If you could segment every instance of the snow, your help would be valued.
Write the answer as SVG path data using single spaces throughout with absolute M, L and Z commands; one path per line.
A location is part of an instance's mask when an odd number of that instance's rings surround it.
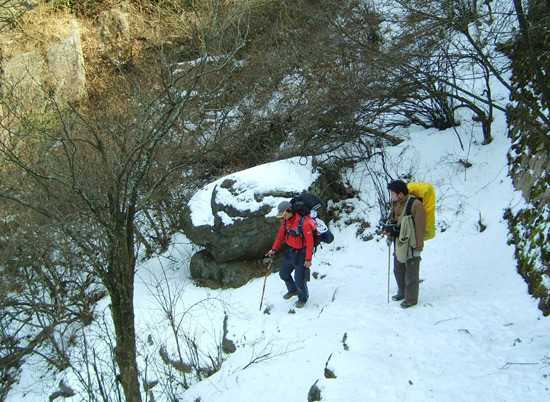
M 275 272 L 267 277 L 262 311 L 258 310 L 265 278 L 255 279 L 239 289 L 219 290 L 197 287 L 189 277 L 188 262 L 194 249 L 182 235 L 176 238 L 169 252 L 139 265 L 135 297 L 140 367 L 147 365 L 148 380 L 161 379 L 153 391 L 156 401 L 169 400 L 161 385 L 167 378 L 161 367 L 152 365 L 163 345 L 173 355 L 175 330 L 181 343 L 184 337 L 199 342 L 202 350 L 216 357 L 225 314 L 228 318 L 228 338 L 236 344 L 236 352 L 226 355 L 219 371 L 177 395 L 182 402 L 265 401 L 305 401 L 314 383 L 320 389 L 322 402 L 407 401 L 541 401 L 550 399 L 550 321 L 537 309 L 537 301 L 527 293 L 527 285 L 516 271 L 513 246 L 508 245 L 507 221 L 502 217 L 506 208 L 521 208 L 525 203 L 507 175 L 506 154 L 510 146 L 503 115 L 494 124 L 494 142 L 482 147 L 479 128 L 462 124 L 460 132 L 410 129 L 406 142 L 386 150 L 391 175 L 399 177 L 412 173 L 414 181 L 432 182 L 437 194 L 436 238 L 426 242 L 422 255 L 419 305 L 405 310 L 387 297 L 397 291 L 388 261 L 388 248 L 380 235 L 367 242 L 357 236 L 358 223 L 344 224 L 362 218 L 375 226 L 379 218 L 374 189 L 363 165 L 347 172 L 347 180 L 360 191 L 357 198 L 345 201 L 347 214 L 329 225 L 336 236 L 334 243 L 319 249 L 314 256 L 309 300 L 303 310 L 292 307 L 295 300 L 282 300 L 286 288 Z M 214 220 L 208 206 L 215 187 L 218 201 L 243 209 L 255 208 L 254 194 L 269 189 L 300 191 L 315 179 L 310 160 L 301 157 L 268 164 L 228 176 L 242 190 L 236 199 L 214 182 L 197 193 L 191 202 L 194 223 L 207 225 Z M 45 400 L 52 390 L 26 370 L 20 385 L 26 391 L 14 390 L 7 401 Z M 270 217 L 274 218 L 279 199 L 273 199 Z M 173 328 L 166 319 L 168 312 L 176 318 Z M 473 166 L 467 169 L 459 160 L 468 160 Z M 75 388 L 75 381 L 69 376 L 65 382 Z M 480 221 L 487 228 L 480 232 Z M 332 378 L 325 377 L 325 371 L 332 373 Z
M 206 186 L 195 194 L 189 202 L 191 213 L 192 221 L 195 226 L 214 226 L 214 217 L 210 208 L 204 206 L 210 206 L 212 197 L 215 189 L 216 201 L 220 204 L 231 206 L 240 211 L 249 210 L 253 212 L 258 210 L 264 204 L 255 200 L 255 195 L 274 189 L 286 192 L 302 193 L 319 175 L 312 170 L 311 158 L 301 157 L 296 157 L 277 162 L 265 164 L 226 176 Z M 271 203 L 274 207 L 269 217 L 275 217 L 277 213 L 277 206 L 284 198 L 267 197 L 264 203 Z M 237 183 L 231 188 L 239 192 L 237 196 L 227 189 L 219 186 L 224 180 L 233 180 Z M 220 216 L 225 225 L 231 224 L 233 219 L 226 214 Z
M 550 322 L 537 308 L 537 301 L 528 294 L 526 284 L 517 272 L 513 246 L 508 245 L 507 221 L 502 217 L 506 208 L 518 208 L 523 202 L 507 175 L 506 154 L 510 146 L 502 115 L 494 127 L 494 140 L 490 145 L 480 146 L 481 138 L 463 132 L 410 130 L 409 139 L 399 146 L 386 149 L 396 175 L 414 172 L 414 181 L 428 181 L 434 185 L 437 197 L 436 238 L 427 242 L 422 257 L 419 305 L 405 310 L 387 297 L 396 291 L 393 273 L 389 274 L 387 245 L 379 235 L 370 241 L 362 241 L 356 236 L 357 224 L 343 225 L 344 219 L 330 225 L 337 238 L 334 243 L 316 251 L 312 272 L 316 273 L 309 284 L 310 298 L 303 309 L 292 308 L 295 300 L 283 300 L 284 284 L 274 272 L 267 277 L 262 310 L 269 309 L 269 315 L 259 310 L 264 278 L 259 278 L 238 289 L 215 291 L 193 286 L 184 270 L 164 266 L 175 276 L 169 280 L 187 284 L 184 297 L 186 307 L 204 299 L 208 301 L 208 313 L 191 313 L 197 337 L 214 343 L 220 335 L 223 313 L 228 315 L 228 337 L 237 345 L 236 352 L 226 356 L 220 371 L 180 395 L 180 401 L 224 402 L 229 400 L 274 402 L 306 400 L 311 386 L 317 384 L 324 402 L 401 401 L 542 401 L 550 398 Z M 266 185 L 288 190 L 297 165 L 288 160 L 232 175 L 252 192 Z M 360 166 L 348 173 L 348 178 L 360 191 L 359 198 L 345 202 L 355 208 L 346 218 L 362 217 L 375 225 L 379 217 L 370 181 Z M 138 310 L 150 310 L 152 297 L 141 283 Z M 199 222 L 209 222 L 208 210 L 194 209 L 193 219 Z M 141 317 L 141 325 L 151 325 L 151 314 Z M 249 200 L 233 200 L 226 194 L 226 202 L 245 203 Z M 462 159 L 474 164 L 470 169 L 458 162 Z M 196 196 L 207 197 L 211 185 Z M 147 269 L 154 273 L 157 269 L 151 260 Z M 331 371 L 335 378 L 325 378 L 325 368 Z M 465 145 L 464 151 L 459 145 L 458 134 Z M 487 229 L 480 232 L 480 221 Z M 182 252 L 175 246 L 173 253 Z

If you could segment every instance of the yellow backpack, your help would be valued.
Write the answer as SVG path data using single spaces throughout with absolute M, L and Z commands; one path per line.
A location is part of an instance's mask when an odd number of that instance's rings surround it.
M 421 199 L 425 210 L 426 220 L 426 231 L 424 240 L 428 240 L 435 237 L 435 209 L 436 199 L 434 187 L 430 183 L 416 182 L 408 183 L 407 186 L 410 194 Z

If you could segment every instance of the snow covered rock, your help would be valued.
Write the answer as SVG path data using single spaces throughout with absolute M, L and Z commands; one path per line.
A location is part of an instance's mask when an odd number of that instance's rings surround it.
M 290 198 L 293 193 L 273 193 L 253 194 L 253 203 L 247 205 L 243 208 L 239 209 L 234 205 L 227 204 L 221 201 L 220 192 L 227 192 L 232 194 L 236 197 L 243 196 L 242 192 L 236 187 L 238 182 L 232 179 L 226 179 L 212 189 L 210 203 L 205 203 L 201 208 L 210 210 L 214 219 L 212 225 L 206 224 L 195 226 L 192 219 L 193 213 L 184 214 L 182 222 L 185 234 L 190 240 L 206 249 L 216 261 L 223 262 L 260 257 L 269 250 L 280 223 L 275 217 L 276 207 L 281 200 Z
M 320 173 L 313 171 L 310 158 L 292 158 L 286 160 L 265 164 L 224 177 L 206 186 L 195 194 L 182 215 L 181 223 L 182 228 L 188 239 L 200 246 L 205 250 L 191 259 L 191 270 L 193 278 L 207 278 L 220 282 L 226 286 L 240 286 L 253 277 L 262 275 L 265 268 L 261 263 L 262 258 L 272 245 L 281 222 L 276 218 L 278 203 L 311 189 L 320 178 Z

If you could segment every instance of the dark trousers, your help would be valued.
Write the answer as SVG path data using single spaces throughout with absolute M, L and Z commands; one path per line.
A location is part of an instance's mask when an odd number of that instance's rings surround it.
M 305 278 L 305 248 L 296 251 L 287 247 L 287 249 L 281 263 L 279 274 L 280 278 L 285 282 L 288 292 L 292 293 L 297 291 L 299 301 L 306 302 L 309 296 L 307 285 Z M 294 280 L 292 277 L 292 273 L 294 270 Z
M 414 257 L 408 260 L 404 263 L 399 262 L 394 254 L 394 274 L 398 288 L 398 295 L 404 295 L 406 302 L 418 303 L 419 287 L 419 272 L 421 257 Z

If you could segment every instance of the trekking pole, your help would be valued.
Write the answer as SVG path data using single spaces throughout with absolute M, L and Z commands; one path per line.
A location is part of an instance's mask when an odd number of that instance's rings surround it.
M 273 265 L 273 258 L 269 259 L 267 267 L 266 266 L 266 271 L 264 279 L 263 287 L 259 311 L 261 311 L 263 303 L 264 296 L 267 278 L 269 274 L 269 272 Z
M 390 297 L 390 267 L 391 251 L 391 247 L 392 243 L 390 243 L 388 247 L 388 282 L 387 299 L 387 303 L 389 303 Z

